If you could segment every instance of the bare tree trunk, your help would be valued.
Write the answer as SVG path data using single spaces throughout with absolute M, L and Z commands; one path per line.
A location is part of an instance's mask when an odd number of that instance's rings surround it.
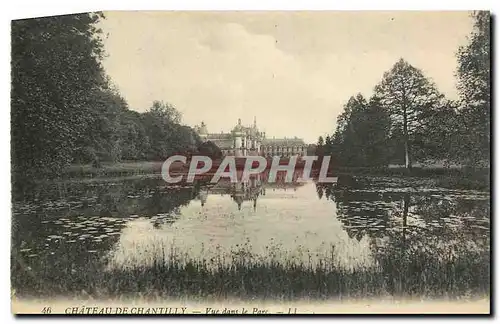
M 409 153 L 409 147 L 408 140 L 406 137 L 404 142 L 405 152 L 405 168 L 410 169 L 411 169 L 411 165 Z
M 401 260 L 404 260 L 407 246 L 406 238 L 407 226 L 407 219 L 409 210 L 410 200 L 410 195 L 409 193 L 405 193 L 403 197 L 403 215 L 402 234 L 401 257 L 400 255 Z M 408 273 L 403 273 L 403 270 L 400 275 L 401 275 L 400 280 L 401 288 L 402 292 L 406 292 L 407 286 L 406 277 L 407 279 Z
M 405 168 L 407 169 L 411 169 L 410 149 L 409 147 L 408 124 L 406 106 L 403 111 L 403 133 L 404 139 L 405 159 Z
M 403 207 L 403 228 L 402 232 L 403 238 L 403 243 L 406 243 L 406 236 L 407 220 L 409 208 L 410 199 L 410 195 L 409 193 L 405 193 L 403 199 L 404 202 Z

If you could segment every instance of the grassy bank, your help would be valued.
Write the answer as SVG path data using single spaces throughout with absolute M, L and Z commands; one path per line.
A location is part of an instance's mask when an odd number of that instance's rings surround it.
M 139 161 L 135 162 L 131 161 L 125 162 L 103 162 L 100 168 L 95 167 L 91 164 L 81 165 L 72 165 L 64 171 L 63 176 L 67 178 L 88 177 L 94 177 L 107 176 L 111 177 L 118 176 L 127 176 L 143 174 L 152 174 L 161 173 L 162 162 L 157 162 Z
M 490 190 L 490 168 L 427 168 L 415 167 L 409 170 L 405 168 L 393 168 L 381 167 L 377 168 L 371 167 L 344 167 L 336 169 L 336 174 L 340 175 L 359 176 L 374 176 L 405 177 L 430 178 L 434 179 L 435 185 L 439 187 L 453 189 L 480 190 Z
M 429 168 L 415 167 L 410 170 L 404 168 L 372 167 L 342 167 L 335 169 L 335 173 L 339 175 L 364 176 L 382 176 L 431 178 L 435 179 L 438 186 L 446 188 L 456 188 L 486 190 L 490 190 L 490 168 L 484 168 L 477 169 L 467 168 Z M 63 174 L 63 178 L 83 178 L 106 177 L 116 177 L 157 174 L 161 174 L 162 161 L 130 161 L 117 163 L 107 162 L 102 163 L 101 168 L 96 168 L 90 164 L 84 165 L 71 165 Z M 180 162 L 172 164 L 172 169 L 181 168 Z
M 294 300 L 306 298 L 311 299 L 335 299 L 372 298 L 390 296 L 401 298 L 456 298 L 489 295 L 489 285 L 490 271 L 489 252 L 469 251 L 463 250 L 457 255 L 430 254 L 424 251 L 412 251 L 396 257 L 392 255 L 380 256 L 374 265 L 350 269 L 346 269 L 330 260 L 324 260 L 314 265 L 306 262 L 272 261 L 264 262 L 251 259 L 236 259 L 229 263 L 223 263 L 218 260 L 189 260 L 181 262 L 176 258 L 163 259 L 158 257 L 150 266 L 104 269 L 89 262 L 85 269 L 75 269 L 73 264 L 60 264 L 57 272 L 48 270 L 54 267 L 42 264 L 35 270 L 27 269 L 17 265 L 13 272 L 12 284 L 17 296 L 24 298 L 44 296 L 46 298 L 64 296 L 83 298 L 144 298 L 148 299 L 167 298 L 201 298 L 224 299 L 228 298 Z

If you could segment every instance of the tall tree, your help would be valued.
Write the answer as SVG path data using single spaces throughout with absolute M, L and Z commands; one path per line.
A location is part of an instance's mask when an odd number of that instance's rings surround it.
M 155 101 L 150 110 L 143 114 L 129 110 L 127 102 L 112 85 L 101 64 L 104 53 L 101 32 L 96 26 L 104 16 L 100 13 L 69 15 L 12 21 L 12 60 L 11 145 L 13 185 L 16 189 L 23 189 L 32 179 L 58 176 L 71 163 L 85 163 L 103 161 L 162 159 L 172 153 L 196 149 L 199 139 L 191 127 L 180 125 L 181 113 L 169 103 Z
M 457 104 L 449 100 L 445 100 L 435 107 L 437 108 L 432 110 L 425 124 L 414 132 L 413 139 L 414 157 L 422 161 L 429 160 L 440 160 L 446 163 L 454 161 L 459 153 L 461 145 L 459 130 L 456 128 L 459 121 L 457 111 Z
M 86 132 L 85 136 L 77 140 L 74 150 L 74 162 L 79 163 L 86 163 L 94 161 L 96 159 L 116 162 L 121 159 L 123 145 L 121 135 L 122 120 L 128 108 L 127 102 L 121 96 L 116 89 L 107 88 L 97 93 L 89 104 L 91 109 L 87 110 L 89 123 L 86 128 Z
M 376 97 L 372 97 L 368 102 L 360 93 L 358 95 L 351 97 L 345 106 L 342 114 L 338 116 L 337 128 L 332 140 L 333 152 L 339 154 L 339 162 L 345 166 L 378 166 L 386 164 L 388 160 L 387 140 L 389 133 L 390 120 L 386 112 L 380 104 L 380 100 Z
M 150 146 L 149 159 L 158 160 L 164 159 L 173 153 L 179 150 L 176 141 L 179 129 L 178 128 L 181 117 L 181 114 L 170 104 L 159 101 L 154 101 L 151 108 L 144 115 L 144 128 L 146 129 L 150 142 Z
M 315 148 L 315 152 L 314 154 L 319 157 L 321 158 L 319 158 L 322 162 L 322 159 L 325 154 L 325 144 L 323 136 L 319 136 L 317 144 Z
M 91 116 L 89 112 L 96 97 L 107 85 L 101 62 L 103 47 L 100 32 L 96 25 L 104 15 L 98 13 L 88 14 L 81 14 L 12 21 L 12 44 L 11 137 L 13 182 L 19 183 L 32 178 L 57 175 L 63 168 L 71 162 L 76 145 L 87 133 L 88 127 L 91 123 Z
M 461 111 L 460 122 L 462 138 L 463 155 L 467 157 L 468 162 L 475 164 L 481 161 L 490 161 L 490 143 L 491 93 L 490 76 L 491 63 L 490 54 L 490 43 L 491 31 L 490 13 L 486 11 L 479 11 L 472 14 L 474 22 L 473 29 L 469 37 L 469 43 L 465 46 L 460 47 L 457 54 L 458 58 L 458 70 L 457 72 Z
M 157 117 L 166 121 L 167 122 L 179 124 L 181 121 L 182 115 L 171 103 L 155 100 L 150 108 L 149 112 Z
M 366 117 L 363 124 L 360 128 L 363 132 L 363 140 L 365 147 L 365 165 L 370 166 L 384 166 L 388 164 L 389 160 L 390 148 L 388 144 L 390 133 L 390 128 L 391 124 L 389 115 L 382 105 L 379 98 L 373 95 L 368 102 L 366 109 Z
M 391 116 L 393 127 L 402 129 L 405 158 L 405 168 L 411 168 L 412 162 L 411 142 L 414 134 L 426 124 L 433 115 L 431 111 L 435 110 L 443 99 L 443 97 L 438 91 L 434 84 L 423 75 L 422 71 L 414 67 L 401 58 L 388 72 L 384 73 L 383 79 L 375 88 L 375 94 L 380 99 L 380 103 L 385 107 Z
M 364 125 L 363 120 L 366 116 L 367 101 L 360 93 L 355 96 L 352 96 L 345 105 L 343 113 L 338 117 L 336 135 L 339 144 L 338 151 L 341 164 L 345 166 L 360 166 L 364 164 L 364 158 L 365 154 L 364 150 L 365 146 L 363 140 Z
M 319 136 L 317 144 L 317 146 L 323 146 L 324 144 L 324 140 L 322 136 Z
M 325 155 L 331 155 L 333 151 L 332 148 L 333 148 L 333 144 L 332 137 L 329 135 L 328 135 L 325 137 L 324 150 Z
M 122 154 L 121 158 L 125 160 L 146 160 L 148 152 L 150 151 L 150 141 L 144 126 L 143 118 L 143 114 L 132 110 L 127 110 L 122 113 L 120 131 L 120 135 L 122 150 Z
M 200 143 L 198 147 L 197 148 L 197 154 L 211 157 L 213 159 L 218 159 L 222 157 L 223 155 L 222 151 L 220 149 L 217 145 L 210 141 L 205 141 L 207 142 Z

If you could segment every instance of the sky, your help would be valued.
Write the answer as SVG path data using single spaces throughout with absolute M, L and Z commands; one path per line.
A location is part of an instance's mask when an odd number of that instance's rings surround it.
M 473 24 L 468 12 L 319 12 L 216 12 L 117 11 L 105 12 L 106 18 L 101 24 L 105 38 L 104 43 L 107 56 L 103 63 L 108 74 L 132 109 L 144 113 L 156 99 L 171 103 L 182 113 L 183 123 L 192 126 L 205 122 L 210 133 L 229 132 L 241 118 L 242 124 L 251 125 L 256 116 L 258 129 L 266 132 L 267 137 L 299 137 L 310 143 L 316 143 L 318 136 L 333 133 L 337 118 L 350 96 L 360 93 L 370 97 L 374 87 L 400 57 L 419 69 L 436 84 L 439 90 L 451 99 L 457 98 L 455 73 L 457 65 L 456 53 L 460 45 L 465 45 Z

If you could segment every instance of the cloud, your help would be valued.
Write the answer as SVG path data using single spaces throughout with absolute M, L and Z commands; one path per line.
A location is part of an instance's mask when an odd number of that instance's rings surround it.
M 383 15 L 361 22 L 348 14 L 333 16 L 325 14 L 308 15 L 221 13 L 109 12 L 102 27 L 109 35 L 104 44 L 109 55 L 104 66 L 133 109 L 144 112 L 154 100 L 165 100 L 175 105 L 183 114 L 185 124 L 194 125 L 204 120 L 211 132 L 229 131 L 240 117 L 248 125 L 257 116 L 259 126 L 270 136 L 300 136 L 311 142 L 324 133 L 333 131 L 336 119 L 348 97 L 360 91 L 369 96 L 373 87 L 401 55 L 425 71 L 441 86 L 450 92 L 454 87 L 453 72 L 456 62 L 453 52 L 467 33 L 468 23 L 462 16 L 454 16 L 448 19 L 464 21 L 463 27 L 450 26 L 443 31 L 436 19 L 408 16 L 397 24 Z M 422 31 L 429 34 L 429 29 L 439 36 L 437 41 L 421 35 Z M 428 23 L 423 27 L 418 26 L 419 21 Z

